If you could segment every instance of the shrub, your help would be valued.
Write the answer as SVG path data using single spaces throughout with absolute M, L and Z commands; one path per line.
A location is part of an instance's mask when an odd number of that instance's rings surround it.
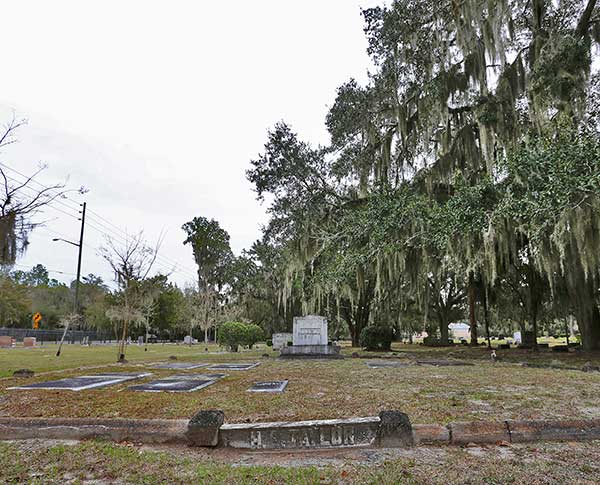
M 221 325 L 217 334 L 217 340 L 220 345 L 229 347 L 230 351 L 237 352 L 240 345 L 247 345 L 250 349 L 257 342 L 264 339 L 264 333 L 262 328 L 255 324 L 246 324 L 239 322 L 228 322 Z
M 221 325 L 217 333 L 217 340 L 220 345 L 229 347 L 232 352 L 237 352 L 239 345 L 244 345 L 247 338 L 246 324 L 239 322 L 228 322 Z
M 257 342 L 264 338 L 264 334 L 263 329 L 259 326 L 255 324 L 246 324 L 245 327 L 245 334 L 243 344 L 248 346 L 250 349 Z
M 392 329 L 386 327 L 373 325 L 366 327 L 361 331 L 359 341 L 360 345 L 367 350 L 391 350 L 391 344 L 394 337 L 394 333 Z

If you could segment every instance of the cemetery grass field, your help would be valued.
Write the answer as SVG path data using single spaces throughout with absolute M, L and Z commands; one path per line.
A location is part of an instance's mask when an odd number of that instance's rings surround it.
M 515 349 L 498 351 L 499 363 L 491 363 L 487 349 L 458 346 L 432 349 L 416 345 L 399 345 L 390 353 L 361 353 L 369 358 L 349 358 L 350 354 L 359 349 L 343 348 L 347 358 L 342 360 L 279 360 L 276 352 L 263 345 L 254 350 L 235 353 L 204 352 L 204 345 L 193 346 L 153 344 L 146 353 L 143 347 L 131 346 L 127 352 L 128 364 L 115 365 L 115 346 L 65 346 L 60 358 L 56 359 L 54 346 L 31 349 L 0 349 L 0 367 L 5 377 L 0 380 L 0 416 L 55 417 L 188 418 L 201 409 L 223 409 L 228 422 L 254 422 L 336 418 L 375 415 L 382 409 L 399 409 L 407 413 L 415 423 L 446 423 L 451 421 L 480 420 L 567 418 L 600 418 L 600 372 L 522 367 L 518 362 L 551 363 L 568 367 L 581 367 L 586 361 L 600 366 L 600 354 L 533 352 Z M 178 362 L 261 362 L 258 367 L 244 371 L 224 371 L 229 376 L 204 389 L 188 393 L 146 393 L 127 390 L 128 386 L 183 372 L 150 368 L 150 363 L 164 361 L 171 355 L 178 356 Z M 131 382 L 78 392 L 49 390 L 6 390 L 12 386 L 86 374 L 96 374 L 105 371 L 151 371 L 153 376 Z M 289 379 L 287 390 L 281 394 L 255 394 L 246 391 L 254 382 Z M 459 359 L 476 365 L 440 367 L 413 364 L 418 359 Z M 365 363 L 384 357 L 411 364 L 400 368 L 369 368 Z M 7 377 L 21 367 L 36 371 L 36 376 L 28 379 Z M 210 372 L 202 368 L 190 372 Z
M 499 447 L 450 448 L 420 447 L 416 449 L 371 451 L 369 455 L 356 451 L 303 454 L 289 452 L 281 453 L 223 453 L 175 447 L 155 449 L 128 444 L 116 444 L 99 441 L 71 442 L 30 440 L 0 443 L 0 483 L 109 483 L 154 484 L 167 483 L 254 484 L 258 483 L 279 484 L 455 484 L 527 483 L 532 485 L 562 483 L 594 484 L 600 482 L 600 443 L 541 443 L 533 445 L 514 445 Z M 468 481 L 464 474 L 468 469 Z

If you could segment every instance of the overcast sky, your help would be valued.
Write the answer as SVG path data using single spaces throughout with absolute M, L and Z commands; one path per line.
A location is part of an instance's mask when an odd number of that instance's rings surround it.
M 38 180 L 46 185 L 68 179 L 69 187 L 85 186 L 90 191 L 82 197 L 74 193 L 66 203 L 45 211 L 46 227 L 33 232 L 28 253 L 18 261 L 20 270 L 41 262 L 53 271 L 75 273 L 77 248 L 50 239 L 56 236 L 77 240 L 79 228 L 73 205 L 86 200 L 91 211 L 86 232 L 82 274 L 95 273 L 111 281 L 112 275 L 95 250 L 102 243 L 108 222 L 131 234 L 143 229 L 151 242 L 166 230 L 159 269 L 172 269 L 174 260 L 179 263 L 172 279 L 181 284 L 193 278 L 195 270 L 190 248 L 183 246 L 182 224 L 197 215 L 216 219 L 231 234 L 231 243 L 236 255 L 260 236 L 260 227 L 266 220 L 265 207 L 260 205 L 244 175 L 250 161 L 262 151 L 268 129 L 281 119 L 289 122 L 301 137 L 315 143 L 327 143 L 324 116 L 334 99 L 336 87 L 352 77 L 365 82 L 368 64 L 360 9 L 381 3 L 373 0 L 140 1 L 43 1 L 4 2 L 0 30 L 3 72 L 0 100 L 0 120 L 10 119 L 12 111 L 30 121 L 19 133 L 19 143 L 3 149 L 0 161 L 27 175 L 42 161 L 50 166 Z M 69 280 L 70 274 L 51 273 L 59 279 Z

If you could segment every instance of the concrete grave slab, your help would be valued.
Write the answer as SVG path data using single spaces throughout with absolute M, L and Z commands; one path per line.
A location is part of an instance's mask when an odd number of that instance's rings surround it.
M 26 390 L 65 390 L 78 391 L 96 388 L 124 382 L 133 378 L 122 378 L 114 376 L 79 376 L 81 377 L 66 378 L 53 381 L 41 382 L 10 388 L 7 389 Z
M 248 389 L 248 392 L 269 393 L 280 393 L 284 391 L 288 384 L 288 380 L 282 380 L 280 381 L 272 381 L 256 382 L 252 387 Z
M 190 374 L 176 374 L 168 377 L 167 379 L 178 380 L 218 380 L 228 376 L 227 374 L 217 373 L 192 373 Z
M 410 363 L 405 362 L 391 361 L 381 360 L 379 361 L 370 361 L 366 362 L 366 365 L 371 368 L 397 368 L 406 367 L 410 366 Z
M 90 376 L 81 376 L 85 378 L 92 377 L 111 377 L 119 378 L 122 380 L 129 380 L 146 377 L 153 375 L 151 372 L 110 372 L 104 373 L 97 374 Z
M 67 390 L 78 391 L 102 387 L 152 375 L 152 373 L 146 372 L 134 372 L 130 373 L 124 372 L 109 372 L 93 375 L 88 375 L 62 379 L 58 380 L 35 383 L 21 386 L 8 388 L 8 389 L 27 390 L 33 390 L 37 389 L 44 390 Z
M 186 370 L 189 370 L 208 366 L 210 364 L 206 363 L 180 362 L 169 362 L 167 363 L 160 363 L 153 366 L 153 368 L 160 369 Z
M 208 367 L 208 370 L 248 370 L 260 365 L 260 362 L 253 363 L 229 363 L 215 364 Z
M 179 379 L 163 379 L 128 387 L 128 390 L 148 392 L 191 392 L 199 390 L 215 383 L 217 380 L 197 379 L 191 379 L 187 380 Z

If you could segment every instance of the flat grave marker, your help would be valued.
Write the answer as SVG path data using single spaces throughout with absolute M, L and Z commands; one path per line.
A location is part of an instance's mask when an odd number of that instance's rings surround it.
M 393 361 L 388 361 L 382 360 L 380 361 L 370 361 L 366 362 L 366 365 L 371 368 L 377 369 L 378 368 L 399 368 L 406 367 L 410 366 L 410 363 Z
M 217 373 L 193 373 L 189 374 L 177 374 L 169 376 L 164 379 L 175 380 L 218 380 L 228 376 L 227 374 Z
M 113 377 L 120 378 L 123 380 L 129 380 L 134 379 L 151 376 L 153 374 L 150 372 L 108 372 L 104 373 L 96 374 L 92 376 L 82 376 L 85 377 Z
M 59 379 L 58 380 L 34 383 L 21 386 L 8 388 L 18 390 L 65 390 L 78 391 L 91 389 L 125 382 L 126 381 L 148 376 L 152 373 L 108 373 L 89 376 L 83 376 Z
M 439 367 L 442 366 L 471 366 L 475 365 L 471 362 L 452 360 L 448 360 L 441 359 L 437 360 L 418 360 L 415 362 L 419 365 L 427 365 Z
M 160 363 L 153 366 L 153 368 L 160 369 L 186 370 L 197 369 L 195 368 L 205 367 L 209 365 L 208 363 L 179 362 L 169 362 L 165 363 Z
M 128 390 L 148 392 L 191 392 L 199 390 L 215 383 L 217 380 L 203 379 L 173 379 L 168 378 L 128 387 Z
M 247 392 L 258 392 L 279 393 L 284 391 L 288 384 L 288 380 L 282 380 L 278 381 L 272 381 L 256 382 Z
M 209 367 L 208 366 L 208 370 L 248 370 L 257 366 L 260 365 L 260 362 L 256 362 L 254 363 L 230 363 L 214 364 Z

